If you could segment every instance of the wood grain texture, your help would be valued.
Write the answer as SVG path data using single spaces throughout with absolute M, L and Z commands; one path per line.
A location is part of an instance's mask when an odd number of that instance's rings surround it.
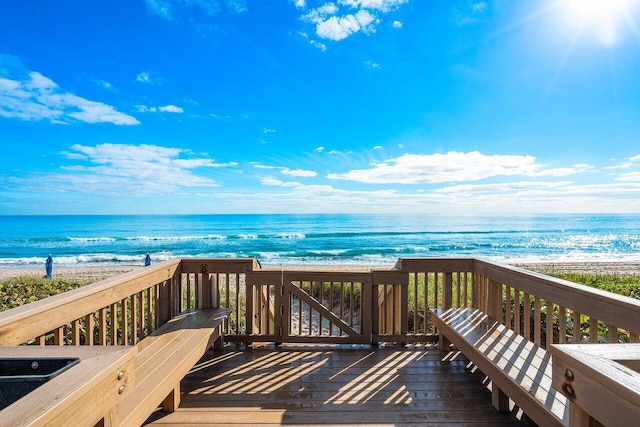
M 305 346 L 253 349 L 236 349 L 228 346 L 224 353 L 218 354 L 209 351 L 182 382 L 181 406 L 176 412 L 169 414 L 158 412 L 149 421 L 151 425 L 167 426 L 278 425 L 392 425 L 401 426 L 450 425 L 534 425 L 525 417 L 521 421 L 513 414 L 500 414 L 491 407 L 491 394 L 482 374 L 470 372 L 467 366 L 468 360 L 458 354 L 443 362 L 441 352 L 433 345 L 417 345 L 408 347 L 390 346 L 376 349 L 366 346 Z
M 549 426 L 555 425 L 560 426 L 568 424 L 568 411 L 565 397 L 551 387 L 552 364 L 550 354 L 480 311 L 472 309 L 451 309 L 449 310 L 433 310 L 434 321 L 440 332 L 477 365 L 479 369 L 487 375 L 497 387 L 505 393 L 535 421 L 540 425 Z

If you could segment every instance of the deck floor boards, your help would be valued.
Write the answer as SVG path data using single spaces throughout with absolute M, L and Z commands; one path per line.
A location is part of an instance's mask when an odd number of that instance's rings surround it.
M 392 425 L 399 426 L 450 425 L 497 425 L 534 426 L 526 416 L 519 417 L 515 408 L 510 414 L 499 414 L 491 404 L 491 397 L 484 375 L 467 369 L 468 361 L 460 354 L 448 355 L 449 360 L 441 361 L 446 356 L 435 345 L 400 347 L 393 346 L 376 349 L 365 347 L 294 347 L 239 349 L 232 345 L 222 353 L 208 352 L 182 382 L 182 400 L 178 411 L 168 414 L 157 411 L 149 421 L 153 425 L 161 426 L 280 425 Z

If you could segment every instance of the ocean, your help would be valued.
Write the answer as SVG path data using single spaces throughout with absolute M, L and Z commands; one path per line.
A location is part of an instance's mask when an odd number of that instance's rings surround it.
M 105 216 L 0 216 L 0 268 L 42 266 L 48 254 L 52 254 L 56 266 L 80 267 L 124 265 L 142 265 L 145 255 L 149 252 L 154 263 L 176 257 L 255 257 L 264 265 L 319 264 L 394 264 L 399 257 L 477 257 L 501 262 L 588 261 L 640 261 L 640 215 L 620 215 L 457 216 L 375 215 L 159 215 Z

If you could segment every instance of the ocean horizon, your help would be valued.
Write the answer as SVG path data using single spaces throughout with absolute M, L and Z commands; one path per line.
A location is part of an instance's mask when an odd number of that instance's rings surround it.
M 233 258 L 256 257 L 262 265 L 353 264 L 379 265 L 395 263 L 398 258 L 474 257 L 510 263 L 614 261 L 640 261 L 640 214 L 554 214 L 519 216 L 356 215 L 348 214 L 221 214 L 217 215 L 134 215 L 0 216 L 0 268 L 40 267 L 50 253 L 57 267 L 76 267 L 142 265 L 145 255 L 149 253 L 154 263 L 177 257 Z

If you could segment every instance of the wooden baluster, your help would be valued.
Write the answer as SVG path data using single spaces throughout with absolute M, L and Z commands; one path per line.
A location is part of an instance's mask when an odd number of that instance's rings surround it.
M 618 343 L 618 328 L 615 326 L 611 324 L 607 324 L 608 335 L 607 336 L 607 342 L 610 343 Z
M 553 304 L 550 300 L 546 300 L 546 337 L 545 348 L 549 348 L 550 345 L 554 343 L 554 329 Z
M 531 341 L 531 304 L 530 295 L 525 292 L 524 295 L 524 306 L 523 310 L 524 320 L 524 336 L 527 340 Z
M 452 307 L 453 303 L 453 274 L 450 272 L 444 272 L 443 275 L 443 308 L 447 309 Z
M 581 314 L 578 312 L 574 311 L 573 316 L 573 336 L 572 343 L 577 344 L 581 342 L 582 338 L 581 318 Z
M 598 321 L 595 317 L 590 317 L 589 322 L 589 343 L 598 343 Z
M 152 305 L 152 301 L 154 301 L 152 297 L 152 292 L 155 291 L 157 292 L 157 287 L 149 287 L 145 292 L 146 302 L 146 335 L 150 334 L 153 330 L 154 316 L 155 309 Z
M 309 310 L 308 308 L 309 317 L 308 321 L 309 329 L 309 335 L 313 335 L 312 333 L 313 327 L 312 329 L 313 321 L 313 311 L 312 307 L 308 304 Z M 313 293 L 314 283 L 316 282 L 310 281 L 309 284 L 310 295 L 314 295 Z M 301 285 L 302 287 L 302 283 L 301 281 Z
M 225 304 L 226 302 L 225 308 L 230 308 L 231 306 L 230 293 L 230 281 L 229 277 L 230 277 L 228 273 L 224 274 L 225 280 L 225 289 L 226 293 L 225 298 Z
M 138 341 L 144 338 L 144 329 L 146 321 L 145 317 L 144 298 L 143 292 L 142 291 L 137 294 L 138 306 L 138 316 L 137 314 L 138 322 Z
M 432 305 L 436 308 L 446 308 L 441 304 L 439 302 L 439 273 L 434 273 L 434 289 L 433 293 L 434 297 L 434 305 Z
M 424 307 L 424 315 L 425 319 L 424 321 L 425 329 L 425 333 L 435 333 L 433 326 L 432 328 L 432 323 L 427 324 L 427 320 L 429 315 L 429 306 L 428 302 L 429 294 L 429 285 L 428 287 L 429 279 L 429 273 L 420 273 L 419 277 L 423 277 Z
M 417 334 L 419 333 L 418 314 L 419 305 L 418 304 L 418 285 L 417 280 L 416 273 L 409 273 L 409 277 L 410 283 L 413 283 L 413 323 L 414 327 L 412 333 Z
M 240 321 L 241 317 L 240 312 L 241 312 L 240 301 L 240 281 L 239 274 L 235 274 L 235 303 L 236 304 L 235 309 L 236 329 L 235 333 L 240 335 L 241 331 Z
M 117 311 L 118 303 L 113 303 L 110 308 L 110 320 L 111 326 L 110 324 L 111 330 L 110 329 L 111 336 L 111 345 L 118 345 L 118 320 Z
M 539 346 L 541 346 L 541 302 L 540 297 L 534 296 L 534 343 Z
M 522 314 L 520 298 L 520 292 L 518 289 L 514 289 L 514 302 L 515 306 L 514 325 L 514 329 L 517 334 L 522 334 Z
M 36 338 L 35 341 L 36 345 L 43 346 L 46 344 L 46 333 L 45 335 L 41 335 Z
M 567 312 L 565 307 L 559 306 L 558 310 L 559 330 L 559 338 L 558 342 L 561 344 L 565 344 L 567 341 L 567 337 L 566 318 Z
M 121 301 L 121 319 L 120 326 L 121 324 L 122 342 L 123 345 L 127 345 L 130 343 L 129 338 L 129 325 L 128 321 L 129 315 L 128 308 L 128 304 L 127 297 Z
M 350 301 L 349 316 L 350 322 L 349 320 L 350 326 L 352 326 L 352 328 L 354 324 L 353 320 L 354 308 L 354 285 L 355 285 L 352 281 L 350 284 L 350 295 L 349 297 Z M 362 284 L 361 286 L 361 293 L 362 291 Z M 362 326 L 362 321 L 361 324 Z
M 79 319 L 75 320 L 71 323 L 71 344 L 75 346 L 81 345 L 80 344 L 80 323 Z
M 469 307 L 469 288 L 468 284 L 469 278 L 470 278 L 469 273 L 465 272 L 464 274 L 463 272 L 463 307 L 465 308 Z
M 60 346 L 66 345 L 65 344 L 65 327 L 64 325 L 55 329 L 53 333 L 54 335 L 54 344 Z
M 107 344 L 107 308 L 101 308 L 99 311 L 99 323 L 98 340 L 98 344 L 103 346 Z
M 137 329 L 138 321 L 138 306 L 139 300 L 138 302 L 137 294 L 135 294 L 130 297 L 131 299 L 131 322 L 130 326 L 131 336 L 131 340 L 132 344 L 137 344 L 139 340 L 138 339 L 138 327 Z
M 502 314 L 503 309 L 502 304 L 502 284 L 494 281 L 490 281 L 488 285 L 488 308 L 486 312 L 490 317 L 503 323 Z
M 339 301 L 340 309 L 340 317 L 344 322 L 344 288 L 344 282 L 340 282 L 340 303 Z
M 95 320 L 94 313 L 90 313 L 85 318 L 85 340 L 84 344 L 86 345 L 93 346 L 95 343 L 94 333 L 95 329 Z
M 512 307 L 511 298 L 511 286 L 504 286 L 505 296 L 504 308 L 505 318 L 505 324 L 509 329 L 513 329 L 512 321 L 513 319 Z

